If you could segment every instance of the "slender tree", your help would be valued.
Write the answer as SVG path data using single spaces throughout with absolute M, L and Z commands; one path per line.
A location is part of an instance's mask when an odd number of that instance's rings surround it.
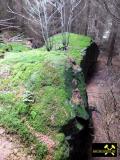
M 120 24 L 120 1 L 118 0 L 110 1 L 112 0 L 103 0 L 103 2 L 104 6 L 107 11 L 112 17 L 114 20 L 119 22 Z
M 89 34 L 88 33 L 89 26 L 90 16 L 91 2 L 91 0 L 88 0 L 87 7 L 87 13 L 86 17 L 87 15 L 86 22 L 85 31 L 85 35 Z
M 85 8 L 86 6 L 86 1 L 84 0 L 58 0 L 54 1 L 50 1 L 50 4 L 54 7 L 56 8 L 60 15 L 61 28 L 62 36 L 62 42 L 65 50 L 66 48 L 67 47 L 69 43 L 69 39 L 71 30 L 72 23 Z M 78 6 L 81 6 L 79 11 L 76 15 L 75 12 L 75 11 Z
M 23 0 L 23 6 L 25 13 L 18 13 L 15 11 L 13 11 L 9 6 L 9 12 L 20 16 L 27 20 L 33 24 L 35 24 L 32 26 L 31 24 L 31 27 L 32 31 L 38 34 L 41 34 L 42 32 L 42 36 L 44 40 L 46 47 L 48 51 L 52 49 L 52 44 L 53 46 L 52 40 L 50 36 L 51 32 L 51 21 L 54 21 L 54 17 L 58 12 L 60 16 L 61 28 L 62 38 L 63 48 L 66 49 L 69 43 L 69 39 L 70 35 L 72 22 L 76 19 L 79 14 L 85 9 L 86 5 L 86 0 Z M 81 6 L 79 12 L 75 14 L 75 11 L 78 6 Z M 39 27 L 39 31 L 37 31 L 35 27 L 36 25 Z
M 108 56 L 107 65 L 112 65 L 112 59 L 114 55 L 114 52 L 116 40 L 118 29 L 118 24 L 120 24 L 120 1 L 116 0 L 112 1 L 108 0 L 108 1 L 104 0 L 104 2 L 103 0 L 105 8 L 110 15 L 111 15 L 112 19 L 112 25 L 111 32 L 109 37 L 108 52 L 109 53 Z
M 104 7 L 107 12 L 111 17 L 112 21 L 112 26 L 111 28 L 109 37 L 108 42 L 108 54 L 107 65 L 112 65 L 112 59 L 114 55 L 116 40 L 118 30 L 118 26 L 120 23 L 120 1 L 118 0 L 103 0 L 102 2 L 99 0 L 98 0 L 99 4 L 100 4 Z
M 55 12 L 56 14 L 56 9 L 53 13 L 53 9 L 51 12 L 49 8 L 50 6 L 50 0 L 23 0 L 23 8 L 25 12 L 26 13 L 18 13 L 15 11 L 13 11 L 9 6 L 9 12 L 13 13 L 14 14 L 22 17 L 28 21 L 28 22 L 32 23 L 31 27 L 32 31 L 38 34 L 39 35 L 41 35 L 42 32 L 42 36 L 46 46 L 46 48 L 49 52 L 51 50 L 53 45 L 52 38 L 50 36 L 51 27 L 50 26 L 51 22 L 53 19 Z M 36 30 L 36 26 L 38 26 L 39 30 L 39 31 Z
M 108 66 L 112 65 L 112 60 L 114 53 L 115 45 L 117 34 L 118 33 L 114 30 L 113 32 L 112 30 L 110 36 L 109 40 L 110 38 L 109 43 L 108 47 L 109 45 L 108 54 L 109 52 L 108 56 L 107 63 Z

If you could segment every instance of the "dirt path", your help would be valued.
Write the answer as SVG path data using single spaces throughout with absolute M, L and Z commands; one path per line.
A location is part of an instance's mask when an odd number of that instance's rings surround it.
M 0 127 L 0 160 L 33 160 L 36 158 L 33 156 L 34 154 L 33 152 L 32 155 L 30 155 L 28 154 L 28 150 L 24 145 L 20 143 L 19 138 L 18 139 L 17 135 L 12 135 L 7 133 L 7 132 L 4 128 Z M 33 135 L 35 135 L 38 139 L 40 141 L 47 145 L 49 153 L 46 158 L 46 160 L 52 160 L 52 155 L 51 157 L 53 150 L 54 146 L 55 148 L 55 144 L 48 136 L 32 131 L 34 130 L 29 127 L 28 127 L 31 131 Z
M 106 57 L 100 57 L 98 61 L 96 72 L 92 78 L 87 86 L 88 98 L 89 104 L 90 106 L 94 106 L 95 108 L 98 112 L 94 111 L 92 113 L 93 123 L 95 131 L 94 132 L 94 140 L 93 142 L 99 143 L 99 142 L 103 143 L 108 142 L 116 142 L 120 146 L 119 142 L 120 136 L 120 113 L 119 109 L 120 105 L 120 59 L 116 56 L 113 60 L 113 66 L 111 67 L 107 67 L 106 64 Z M 107 160 L 112 160 L 110 159 L 119 160 L 120 158 L 120 150 L 118 150 L 118 158 L 93 158 L 96 160 L 102 160 L 106 159 Z
M 54 149 L 56 145 L 55 142 L 51 139 L 52 138 L 48 136 L 41 133 L 35 131 L 28 123 L 27 121 L 26 124 L 30 132 L 36 137 L 39 142 L 41 142 L 47 146 L 48 152 L 47 157 L 46 155 L 45 160 L 53 160 L 53 156 L 52 156 L 54 152 Z
M 8 134 L 4 128 L 0 127 L 0 160 L 33 160 L 36 158 L 32 155 L 34 155 L 34 153 L 31 155 L 28 154 L 28 151 L 26 147 L 25 149 L 25 146 L 21 144 L 18 137 L 16 136 L 18 135 L 12 135 Z M 37 141 L 40 141 L 47 145 L 49 153 L 46 158 L 45 160 L 52 160 L 52 156 L 51 156 L 53 152 L 53 148 L 55 147 L 55 142 L 51 140 L 48 136 L 35 132 L 31 127 L 28 127 L 33 135 L 39 140 Z
M 18 137 L 14 135 L 11 136 L 9 133 L 8 135 L 6 131 L 4 131 L 6 130 L 0 127 L 0 160 L 33 160 L 34 158 L 33 156 L 28 154 L 28 151 L 26 147 L 25 149 L 25 146 L 21 144 Z

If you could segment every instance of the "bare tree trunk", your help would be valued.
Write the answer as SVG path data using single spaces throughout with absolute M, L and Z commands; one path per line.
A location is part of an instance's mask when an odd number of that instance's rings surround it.
M 88 0 L 87 13 L 86 17 L 87 15 L 86 23 L 85 31 L 85 35 L 87 35 L 89 26 L 89 22 L 90 14 L 91 2 L 91 0 Z
M 107 63 L 108 66 L 112 65 L 112 59 L 114 55 L 115 42 L 116 40 L 117 32 L 115 31 L 111 33 L 110 42 L 109 48 L 109 52 L 108 56 Z

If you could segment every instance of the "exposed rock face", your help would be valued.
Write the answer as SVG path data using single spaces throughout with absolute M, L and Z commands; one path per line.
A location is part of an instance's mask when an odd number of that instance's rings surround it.
M 86 54 L 84 54 L 83 59 L 81 62 L 81 69 L 82 67 L 84 74 L 86 82 L 87 80 L 91 75 L 94 71 L 95 70 L 95 66 L 97 61 L 97 59 L 99 55 L 99 49 L 96 43 L 94 42 L 85 50 Z
M 86 160 L 89 159 L 89 154 L 90 148 L 92 141 L 93 137 L 91 135 L 93 134 L 93 130 L 89 127 L 92 127 L 92 125 L 90 121 L 86 118 L 87 116 L 84 111 L 84 116 L 82 117 L 81 118 L 80 114 L 77 114 L 75 119 L 71 119 L 62 129 L 66 136 L 66 138 L 69 144 L 71 149 L 70 152 L 70 159 L 73 160 L 78 160 L 82 159 Z M 79 110 L 81 105 L 85 107 L 88 111 L 88 103 L 87 94 L 85 90 L 83 94 L 82 91 L 79 87 L 77 88 L 75 88 L 81 84 L 83 80 L 82 77 L 82 73 L 81 71 L 83 71 L 85 78 L 86 81 L 93 71 L 99 54 L 99 50 L 97 45 L 95 44 L 97 43 L 92 43 L 84 52 L 83 60 L 81 61 L 80 65 L 82 69 L 83 70 L 80 70 L 80 66 L 79 68 L 72 59 L 73 66 L 72 64 L 72 66 L 74 75 L 73 84 L 73 90 L 71 102 L 75 108 L 76 111 Z M 78 126 L 79 123 L 80 126 L 77 128 L 74 126 Z

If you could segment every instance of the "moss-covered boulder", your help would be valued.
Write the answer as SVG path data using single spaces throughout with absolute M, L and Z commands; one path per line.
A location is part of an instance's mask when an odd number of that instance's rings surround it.
M 65 160 L 69 158 L 70 148 L 67 140 L 69 139 L 79 132 L 84 128 L 84 125 L 80 123 L 79 118 L 86 120 L 88 120 L 89 116 L 87 110 L 87 100 L 85 82 L 83 73 L 80 65 L 84 55 L 82 51 L 90 45 L 91 39 L 88 37 L 82 36 L 75 34 L 70 34 L 70 44 L 67 51 L 58 50 L 62 46 L 61 39 L 61 35 L 57 35 L 53 37 L 54 47 L 53 51 L 47 52 L 43 47 L 39 49 L 35 49 L 28 51 L 26 50 L 18 53 L 13 51 L 5 53 L 5 58 L 0 60 L 0 107 L 0 125 L 6 127 L 10 132 L 14 132 L 20 136 L 29 146 L 34 144 L 34 146 L 36 153 L 36 158 L 41 160 L 48 156 L 55 160 Z M 64 127 L 71 123 L 71 131 L 66 135 L 64 132 Z M 9 74 L 5 74 L 7 69 L 9 70 Z M 52 143 L 50 146 L 48 142 Z

